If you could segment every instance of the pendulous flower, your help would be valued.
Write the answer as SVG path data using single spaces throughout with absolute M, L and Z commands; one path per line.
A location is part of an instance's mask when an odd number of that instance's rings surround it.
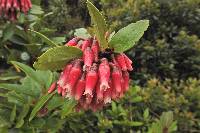
M 100 51 L 99 44 L 96 38 L 90 38 L 83 40 L 79 43 L 80 39 L 74 38 L 69 41 L 66 45 L 80 48 L 83 52 L 83 56 L 79 59 L 75 59 L 70 61 L 65 67 L 61 73 L 58 81 L 57 82 L 57 90 L 59 95 L 60 93 L 63 97 L 70 98 L 74 98 L 78 102 L 76 108 L 77 111 L 82 110 L 80 109 L 86 110 L 90 109 L 96 111 L 100 109 L 105 105 L 109 103 L 113 100 L 117 100 L 122 97 L 129 87 L 129 75 L 128 71 L 133 71 L 132 65 L 132 61 L 124 54 L 114 53 L 113 49 L 107 49 L 104 51 Z M 51 93 L 51 91 L 48 92 Z

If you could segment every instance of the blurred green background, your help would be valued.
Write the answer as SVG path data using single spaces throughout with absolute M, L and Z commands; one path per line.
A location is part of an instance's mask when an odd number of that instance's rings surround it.
M 89 28 L 91 22 L 90 17 L 85 4 L 86 0 L 32 0 L 33 7 L 27 16 L 21 14 L 17 23 L 11 23 L 3 19 L 0 20 L 0 123 L 0 133 L 9 132 L 24 133 L 33 132 L 40 133 L 62 132 L 77 133 L 81 132 L 122 133 L 167 133 L 171 132 L 182 133 L 200 133 L 200 22 L 200 0 L 93 0 L 94 5 L 103 13 L 109 25 L 110 31 L 117 31 L 130 23 L 143 19 L 150 19 L 150 25 L 141 40 L 130 50 L 125 53 L 134 61 L 134 70 L 131 74 L 131 86 L 126 96 L 119 101 L 113 102 L 102 110 L 97 112 L 80 112 L 78 113 L 73 110 L 73 102 L 68 101 L 58 97 L 53 98 L 37 113 L 37 117 L 30 122 L 28 121 L 30 113 L 38 99 L 43 95 L 50 84 L 56 77 L 58 73 L 47 71 L 36 71 L 30 68 L 37 57 L 49 48 L 45 41 L 34 34 L 27 31 L 29 27 L 45 35 L 59 44 L 64 44 L 69 38 L 73 37 L 74 32 L 81 27 Z M 28 71 L 32 71 L 32 75 L 36 75 L 36 80 L 26 73 L 26 76 L 16 65 L 12 65 L 9 61 L 17 61 L 25 64 L 28 66 L 20 66 Z M 40 82 L 46 82 L 41 86 Z

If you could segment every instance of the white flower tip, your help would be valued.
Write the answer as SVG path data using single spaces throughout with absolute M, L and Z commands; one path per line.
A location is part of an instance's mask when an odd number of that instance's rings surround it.
M 105 104 L 110 103 L 111 103 L 111 98 L 110 97 L 106 97 L 104 100 L 104 102 Z

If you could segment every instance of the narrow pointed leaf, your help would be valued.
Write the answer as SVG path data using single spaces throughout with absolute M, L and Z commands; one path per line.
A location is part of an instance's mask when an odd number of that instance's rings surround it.
M 111 39 L 109 43 L 109 46 L 114 49 L 115 52 L 121 53 L 133 47 L 138 40 L 142 37 L 144 33 L 147 29 L 149 25 L 149 21 L 147 20 L 143 20 L 139 21 L 135 22 L 137 23 L 132 23 L 125 27 L 119 30 Z
M 48 50 L 38 58 L 38 59 L 34 64 L 34 68 L 42 70 L 58 70 L 63 68 L 66 64 L 67 63 L 72 59 L 74 59 L 82 56 L 82 51 L 78 48 L 74 47 L 62 46 L 58 46 L 60 47 L 55 47 Z
M 91 15 L 92 23 L 94 24 L 95 32 L 97 38 L 100 43 L 101 49 L 106 49 L 108 47 L 108 43 L 105 38 L 105 34 L 107 30 L 108 31 L 105 20 L 103 16 L 99 11 L 91 2 L 87 0 L 87 7 L 89 11 L 90 17 Z
M 15 120 L 16 116 L 16 105 L 14 105 L 13 109 L 12 109 L 10 117 L 10 121 L 13 122 Z
M 45 104 L 55 93 L 56 92 L 49 94 L 48 93 L 41 97 L 33 109 L 30 115 L 29 120 L 30 121 L 34 118 L 37 113 Z
M 58 46 L 57 44 L 44 35 L 43 34 L 33 30 L 29 29 L 29 31 L 33 32 L 44 41 L 44 42 L 53 47 Z

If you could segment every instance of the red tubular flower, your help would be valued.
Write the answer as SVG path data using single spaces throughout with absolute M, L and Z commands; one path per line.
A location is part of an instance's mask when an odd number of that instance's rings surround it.
M 69 65 L 65 65 L 67 66 L 65 67 L 63 72 L 62 72 L 60 77 L 57 83 L 59 86 L 64 87 L 67 82 L 69 78 L 69 74 L 71 70 L 72 66 L 72 64 L 67 64 Z
M 113 86 L 116 90 L 116 92 L 121 92 L 122 88 L 121 90 L 121 79 L 122 77 L 120 69 L 116 66 L 113 66 L 112 75 L 112 82 Z
M 117 100 L 123 96 L 129 87 L 129 74 L 127 70 L 133 70 L 132 65 L 131 67 L 132 61 L 124 54 L 118 54 L 113 52 L 113 49 L 108 48 L 103 51 L 100 51 L 98 42 L 94 37 L 92 45 L 91 42 L 92 40 L 90 38 L 83 41 L 83 43 L 78 43 L 78 38 L 74 38 L 65 45 L 74 46 L 79 48 L 83 50 L 83 56 L 78 59 L 74 60 L 67 64 L 63 70 L 57 83 L 58 94 L 60 94 L 66 98 L 74 98 L 78 103 L 75 110 L 79 111 L 81 109 L 86 110 L 90 109 L 94 111 L 100 109 L 105 105 L 113 100 Z M 49 94 L 54 90 L 55 82 L 48 91 Z
M 97 66 L 98 65 L 94 64 L 93 65 L 87 73 L 86 76 L 86 85 L 84 95 L 88 95 L 93 96 L 93 94 L 92 93 L 95 88 L 96 84 L 98 80 Z
M 52 83 L 48 90 L 48 93 L 52 93 L 56 88 L 56 82 L 55 82 L 53 83 Z
M 75 100 L 79 100 L 83 94 L 85 90 L 85 82 L 86 84 L 85 77 L 85 73 L 84 75 L 83 73 L 81 78 L 77 83 L 75 89 Z
M 107 90 L 105 89 L 109 88 L 108 82 L 110 77 L 110 69 L 108 61 L 106 58 L 102 58 L 104 59 L 101 59 L 101 64 L 99 66 L 99 71 L 98 72 L 100 80 L 100 90 Z
M 99 45 L 97 40 L 93 40 L 93 42 L 91 48 L 94 54 L 94 58 L 95 62 L 99 62 L 98 61 L 99 47 Z
M 132 61 L 124 54 L 123 54 L 126 65 L 128 70 L 131 71 L 133 70 L 132 63 Z
M 63 88 L 62 91 L 62 97 L 65 97 L 67 93 L 66 90 L 66 88 Z
M 111 103 L 112 93 L 112 89 L 113 89 L 112 85 L 112 81 L 109 81 L 109 84 L 110 88 L 106 89 L 103 94 L 104 103 L 107 104 L 107 103 Z
M 82 51 L 85 51 L 86 48 L 91 46 L 91 39 L 89 38 L 85 40 L 84 40 L 82 44 Z
M 123 74 L 124 83 L 124 87 L 125 91 L 127 91 L 129 87 L 129 73 L 126 71 L 124 71 Z
M 121 78 L 121 90 L 122 88 L 121 92 L 119 92 L 118 96 L 119 94 L 119 98 L 122 98 L 124 94 L 125 91 L 124 80 L 125 79 Z
M 65 44 L 65 46 L 76 46 L 78 44 L 79 38 L 74 38 L 72 39 Z
M 24 14 L 28 14 L 27 13 L 30 9 L 32 6 L 31 1 L 29 0 L 0 0 L 0 15 L 3 17 L 12 21 L 15 21 L 17 18 L 17 14 L 18 16 L 19 12 L 24 12 Z
M 123 54 L 117 54 L 116 56 L 116 60 L 119 65 L 123 71 L 126 71 L 127 69 L 125 60 Z
M 113 100 L 116 100 L 117 98 L 117 92 L 115 88 L 113 86 L 112 91 L 112 95 L 111 96 Z
M 11 0 L 7 0 L 6 6 L 6 10 L 7 10 L 11 7 L 12 1 Z
M 93 52 L 90 47 L 88 47 L 84 50 L 83 54 L 84 66 L 86 70 L 90 67 L 91 67 L 94 60 L 94 56 Z
M 96 102 L 98 103 L 103 100 L 103 94 L 104 90 L 100 90 L 100 83 L 98 82 L 96 86 Z
M 81 68 L 81 61 L 80 60 L 76 60 L 73 65 L 70 71 L 68 76 L 70 77 L 67 82 L 65 86 L 63 87 L 67 90 L 66 91 L 71 93 L 72 88 L 73 88 L 78 80 L 81 76 L 82 71 Z

